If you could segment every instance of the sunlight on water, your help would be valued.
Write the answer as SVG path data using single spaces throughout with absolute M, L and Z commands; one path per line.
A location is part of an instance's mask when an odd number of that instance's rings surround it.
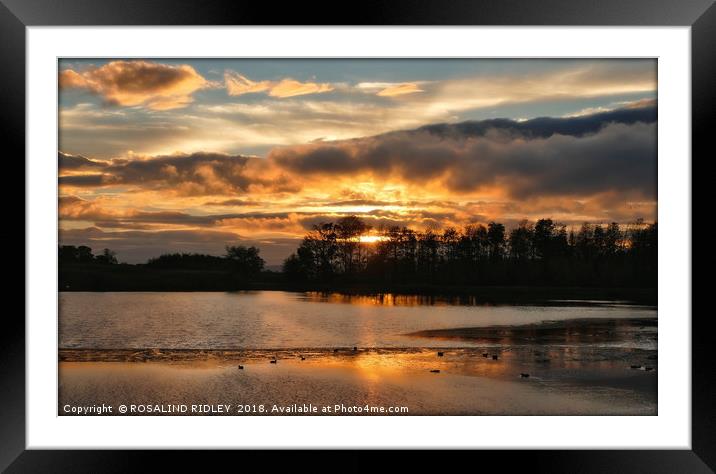
M 116 405 L 120 403 L 147 403 L 176 404 L 198 399 L 204 403 L 261 404 L 268 406 L 275 403 L 288 406 L 292 404 L 406 406 L 412 415 L 505 415 L 557 415 L 580 414 L 597 415 L 656 414 L 656 373 L 630 370 L 629 363 L 654 363 L 641 354 L 630 352 L 604 353 L 581 349 L 535 352 L 528 348 L 498 351 L 499 359 L 483 358 L 480 350 L 468 349 L 445 350 L 443 357 L 437 357 L 435 350 L 406 351 L 396 350 L 345 352 L 336 355 L 330 350 L 306 354 L 303 360 L 297 354 L 281 353 L 277 365 L 249 351 L 237 360 L 215 359 L 184 361 L 116 362 L 61 362 L 60 367 L 60 408 L 65 403 L 84 405 L 100 400 Z M 600 385 L 597 389 L 590 383 L 597 376 Z M 525 372 L 530 374 L 529 378 L 520 377 Z
M 224 349 L 241 348 L 260 349 L 283 348 L 384 347 L 468 347 L 475 344 L 469 341 L 435 337 L 427 338 L 408 334 L 429 330 L 538 323 L 542 321 L 581 318 L 623 318 L 656 317 L 655 309 L 623 306 L 493 306 L 456 304 L 446 299 L 436 304 L 436 298 L 385 294 L 377 296 L 350 296 L 337 294 L 299 293 L 261 291 L 234 293 L 60 293 L 59 339 L 61 348 L 101 348 L 110 349 L 129 348 Z M 576 338 L 574 344 L 583 344 L 584 340 Z

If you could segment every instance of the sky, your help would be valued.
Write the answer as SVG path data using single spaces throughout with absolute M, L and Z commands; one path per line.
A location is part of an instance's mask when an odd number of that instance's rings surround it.
M 59 203 L 61 244 L 114 249 L 120 261 L 137 263 L 169 251 L 221 254 L 226 245 L 257 245 L 269 265 L 280 265 L 314 224 L 357 214 L 377 231 L 395 225 L 427 230 L 499 221 L 510 227 L 521 221 L 548 217 L 565 224 L 648 221 L 656 220 L 657 120 L 656 61 L 646 59 L 153 59 L 61 59 L 59 63 Z

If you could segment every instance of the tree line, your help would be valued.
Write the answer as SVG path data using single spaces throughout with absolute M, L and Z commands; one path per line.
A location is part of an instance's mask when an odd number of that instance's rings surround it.
M 549 219 L 540 219 L 535 222 L 524 221 L 509 231 L 500 223 L 479 224 L 422 231 L 397 226 L 374 229 L 357 216 L 347 216 L 336 221 L 315 225 L 298 247 L 283 263 L 282 275 L 264 271 L 265 263 L 257 247 L 227 246 L 225 255 L 217 256 L 194 253 L 171 253 L 152 258 L 140 265 L 118 264 L 114 251 L 106 249 L 95 255 L 88 246 L 59 246 L 60 272 L 72 280 L 69 287 L 91 278 L 110 278 L 106 270 L 114 268 L 118 287 L 127 285 L 121 278 L 160 278 L 155 273 L 165 271 L 186 272 L 171 283 L 168 274 L 162 273 L 163 285 L 189 288 L 202 271 L 206 281 L 202 288 L 232 288 L 243 281 L 304 288 L 366 284 L 374 287 L 417 286 L 545 286 L 640 287 L 657 288 L 657 224 L 639 221 L 629 225 L 585 223 L 575 230 Z M 367 235 L 374 236 L 372 241 L 364 240 Z M 157 270 L 149 273 L 142 269 Z
M 144 266 L 151 269 L 178 270 L 200 270 L 223 271 L 229 272 L 246 277 L 255 277 L 264 269 L 265 261 L 260 256 L 260 250 L 253 246 L 248 247 L 240 245 L 236 246 L 227 246 L 225 255 L 217 256 L 195 253 L 172 253 L 149 259 Z M 65 245 L 59 247 L 59 263 L 64 264 L 95 264 L 118 265 L 115 252 L 105 248 L 99 255 L 93 255 L 91 248 L 86 246 L 73 246 Z
M 58 260 L 60 264 L 76 263 L 83 264 L 90 264 L 113 265 L 118 263 L 116 256 L 116 253 L 109 249 L 105 248 L 100 254 L 94 255 L 91 248 L 83 245 L 79 246 L 64 245 L 59 247 L 58 254 Z
M 534 223 L 524 221 L 508 232 L 502 223 L 492 222 L 487 225 L 469 225 L 461 229 L 450 227 L 440 230 L 417 231 L 406 227 L 391 227 L 377 230 L 377 240 L 368 244 L 360 239 L 372 229 L 355 215 L 334 222 L 318 224 L 305 237 L 295 253 L 285 260 L 282 270 L 291 280 L 313 282 L 366 281 L 400 284 L 505 285 L 634 286 L 656 287 L 657 269 L 657 224 L 640 221 L 623 227 L 614 222 L 607 225 L 584 224 L 578 229 L 568 231 L 566 225 L 557 223 L 550 219 L 540 219 Z

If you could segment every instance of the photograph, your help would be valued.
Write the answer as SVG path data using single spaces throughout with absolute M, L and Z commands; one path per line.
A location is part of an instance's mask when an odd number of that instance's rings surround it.
M 58 57 L 57 62 L 57 416 L 658 416 L 658 82 L 656 58 L 566 57 L 330 57 Z
M 482 458 L 535 473 L 710 473 L 716 469 L 713 359 L 714 335 L 707 312 L 698 310 L 698 269 L 710 260 L 695 248 L 705 232 L 693 229 L 705 201 L 693 191 L 713 148 L 716 0 L 564 0 L 396 1 L 362 5 L 347 15 L 325 4 L 276 5 L 213 1 L 0 0 L 0 56 L 8 66 L 0 78 L 6 155 L 24 184 L 24 221 L 8 220 L 9 229 L 24 226 L 24 313 L 11 311 L 3 335 L 0 472 L 139 472 L 156 460 L 169 471 L 229 463 L 295 468 L 302 460 L 352 472 L 370 469 L 395 453 L 403 468 L 433 457 Z

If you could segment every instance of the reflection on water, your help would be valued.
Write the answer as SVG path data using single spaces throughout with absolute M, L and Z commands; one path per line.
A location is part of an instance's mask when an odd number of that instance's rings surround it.
M 378 368 L 401 373 L 439 369 L 446 373 L 465 375 L 496 376 L 512 379 L 526 372 L 537 378 L 548 373 L 551 379 L 560 371 L 580 370 L 580 378 L 589 370 L 618 369 L 623 375 L 631 372 L 631 365 L 654 369 L 658 362 L 652 351 L 628 348 L 613 348 L 594 346 L 552 346 L 517 345 L 513 346 L 488 346 L 446 349 L 441 350 L 442 356 L 438 356 L 436 350 L 424 348 L 402 349 L 345 349 L 336 351 L 328 349 L 298 350 L 163 350 L 153 349 L 135 350 L 61 349 L 60 361 L 64 363 L 89 362 L 121 362 L 166 363 L 191 367 L 234 367 L 238 364 L 255 364 L 264 365 L 272 361 L 295 363 L 310 369 L 338 367 L 349 368 L 364 372 L 363 376 L 368 376 L 371 370 Z
M 554 415 L 585 414 L 595 415 L 656 414 L 657 371 L 632 370 L 628 364 L 656 362 L 648 359 L 648 352 L 636 350 L 607 351 L 591 348 L 548 349 L 538 352 L 528 347 L 489 350 L 497 359 L 483 357 L 483 348 L 448 349 L 441 358 L 434 349 L 411 350 L 389 349 L 334 352 L 330 350 L 303 352 L 244 351 L 231 354 L 236 360 L 205 350 L 201 360 L 166 361 L 156 358 L 145 363 L 127 362 L 60 362 L 60 404 L 89 405 L 99 402 L 112 404 L 145 403 L 149 400 L 154 404 L 194 403 L 273 404 L 287 405 L 306 403 L 321 405 L 345 404 L 351 406 L 407 406 L 411 415 L 548 414 Z M 268 363 L 276 355 L 278 364 Z M 198 356 L 200 351 L 185 351 Z
M 297 294 L 299 299 L 312 302 L 341 303 L 356 305 L 387 306 L 493 306 L 493 303 L 481 296 L 469 295 L 417 295 L 388 293 L 358 294 L 331 292 L 320 292 L 314 291 Z M 653 309 L 652 307 L 636 305 L 624 300 L 589 300 L 567 299 L 546 300 L 544 306 L 571 306 L 575 307 L 586 306 L 620 307 Z M 516 306 L 519 303 L 511 303 Z
M 341 303 L 355 305 L 384 306 L 448 306 L 452 305 L 471 306 L 481 305 L 486 306 L 491 306 L 476 296 L 449 296 L 427 295 L 408 295 L 388 293 L 381 293 L 365 295 L 359 294 L 348 294 L 332 292 L 307 292 L 300 294 L 299 299 L 312 302 Z
M 469 339 L 428 337 L 408 334 L 431 330 L 532 324 L 550 320 L 557 321 L 578 318 L 656 318 L 656 311 L 651 308 L 619 306 L 495 306 L 450 304 L 443 301 L 435 305 L 435 298 L 387 295 L 362 297 L 265 291 L 235 293 L 149 293 L 59 293 L 59 343 L 61 348 L 96 348 L 113 349 L 136 348 L 209 349 L 269 349 L 358 347 L 365 348 L 416 347 L 462 347 L 477 346 L 477 342 Z

